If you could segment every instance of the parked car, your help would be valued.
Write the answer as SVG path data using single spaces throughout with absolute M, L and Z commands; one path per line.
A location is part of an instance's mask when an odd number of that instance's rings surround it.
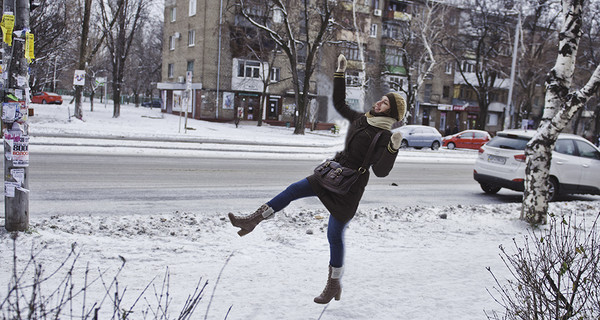
M 488 132 L 480 130 L 466 130 L 443 138 L 443 145 L 449 149 L 462 148 L 474 149 L 478 149 L 484 144 L 488 142 L 491 138 L 491 136 Z
M 570 134 L 560 134 L 553 149 L 550 170 L 549 183 L 550 201 L 556 200 L 562 194 L 600 194 L 600 149 L 582 137 Z M 474 167 L 474 178 L 480 185 L 483 191 L 490 194 L 495 194 L 502 188 L 518 191 L 524 191 L 525 165 L 525 157 L 524 150 L 528 141 L 532 138 L 535 131 L 510 130 L 500 132 L 486 144 L 479 149 L 479 154 Z
M 429 147 L 434 150 L 438 150 L 442 143 L 442 137 L 438 130 L 433 127 L 418 125 L 406 125 L 401 127 L 393 129 L 392 132 L 398 131 L 402 133 L 403 138 L 401 142 L 401 148 L 413 147 L 419 149 L 425 147 Z
M 162 104 L 162 101 L 159 99 L 152 99 L 154 100 L 143 102 L 142 105 L 144 107 L 157 108 L 161 108 Z
M 62 104 L 63 101 L 61 96 L 57 94 L 53 93 L 45 92 L 36 92 L 38 93 L 33 93 L 31 97 L 31 102 L 33 103 L 50 104 L 50 103 L 55 104 Z

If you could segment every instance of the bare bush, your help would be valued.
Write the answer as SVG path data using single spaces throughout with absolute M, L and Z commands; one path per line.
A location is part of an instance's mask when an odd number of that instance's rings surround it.
M 549 226 L 544 229 L 531 230 L 521 245 L 513 238 L 516 253 L 510 253 L 500 245 L 502 259 L 513 277 L 503 284 L 488 268 L 495 280 L 494 293 L 489 292 L 505 311 L 486 314 L 489 319 L 600 319 L 600 254 L 598 225 L 599 213 L 589 227 L 584 219 L 579 223 L 575 217 L 551 216 Z
M 79 253 L 76 249 L 76 244 L 72 244 L 70 252 L 57 268 L 47 274 L 42 264 L 38 262 L 38 257 L 44 248 L 38 250 L 32 249 L 29 259 L 20 271 L 17 261 L 17 233 L 13 233 L 11 237 L 13 242 L 13 262 L 11 278 L 5 296 L 0 296 L 0 319 L 22 320 L 26 319 L 98 319 L 101 310 L 105 319 L 107 314 L 113 319 L 172 319 L 168 308 L 172 299 L 169 293 L 170 271 L 166 270 L 161 284 L 157 286 L 155 282 L 156 278 L 152 279 L 128 307 L 124 304 L 127 288 L 119 288 L 119 275 L 126 265 L 126 259 L 120 256 L 121 264 L 114 275 L 107 276 L 107 270 L 97 270 L 97 276 L 87 263 L 83 277 L 83 284 L 78 285 L 75 274 Z M 208 281 L 203 283 L 201 278 L 193 293 L 188 296 L 179 314 L 173 318 L 182 320 L 190 319 L 201 300 Z M 88 292 L 93 284 L 101 284 L 104 291 L 103 297 L 89 297 Z M 135 308 L 141 301 L 145 302 L 139 308 Z M 150 298 L 145 294 L 153 290 Z M 51 278 L 53 285 L 49 284 Z M 133 316 L 135 309 L 137 314 Z

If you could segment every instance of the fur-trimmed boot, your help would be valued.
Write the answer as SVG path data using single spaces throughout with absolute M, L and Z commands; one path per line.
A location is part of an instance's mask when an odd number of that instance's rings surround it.
M 320 304 L 328 304 L 335 296 L 335 300 L 340 300 L 342 290 L 340 280 L 343 271 L 343 267 L 336 268 L 336 267 L 329 266 L 329 274 L 327 283 L 323 291 L 319 296 L 314 298 L 314 302 Z
M 264 204 L 253 213 L 249 215 L 245 216 L 236 216 L 232 213 L 229 213 L 228 216 L 233 226 L 241 228 L 238 232 L 239 236 L 243 236 L 251 232 L 259 223 L 265 219 L 270 217 L 274 212 L 274 210 L 266 204 Z

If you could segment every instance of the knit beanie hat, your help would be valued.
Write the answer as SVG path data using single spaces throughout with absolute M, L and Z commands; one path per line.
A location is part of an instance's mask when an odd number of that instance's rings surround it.
M 395 92 L 391 92 L 385 95 L 387 96 L 390 102 L 390 116 L 398 121 L 400 121 L 404 118 L 406 110 L 406 104 L 405 100 L 399 93 Z

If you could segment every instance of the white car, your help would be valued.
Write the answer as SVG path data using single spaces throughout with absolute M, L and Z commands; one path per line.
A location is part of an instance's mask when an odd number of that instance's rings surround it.
M 580 136 L 569 134 L 560 134 L 556 142 L 552 155 L 549 180 L 550 194 L 549 199 L 552 201 L 557 199 L 560 194 L 600 194 L 600 150 L 588 141 Z M 525 157 L 524 150 L 527 143 L 534 135 L 536 131 L 512 130 L 500 131 L 486 144 L 481 147 L 474 168 L 474 178 L 480 185 L 483 191 L 490 194 L 495 194 L 502 188 L 518 191 L 524 191 L 525 165 Z
M 438 150 L 442 144 L 442 136 L 437 129 L 433 127 L 420 125 L 406 125 L 401 127 L 390 130 L 393 132 L 401 132 L 403 138 L 401 142 L 401 148 L 405 148 L 412 147 L 419 149 L 424 148 L 422 147 L 429 148 L 433 150 Z

